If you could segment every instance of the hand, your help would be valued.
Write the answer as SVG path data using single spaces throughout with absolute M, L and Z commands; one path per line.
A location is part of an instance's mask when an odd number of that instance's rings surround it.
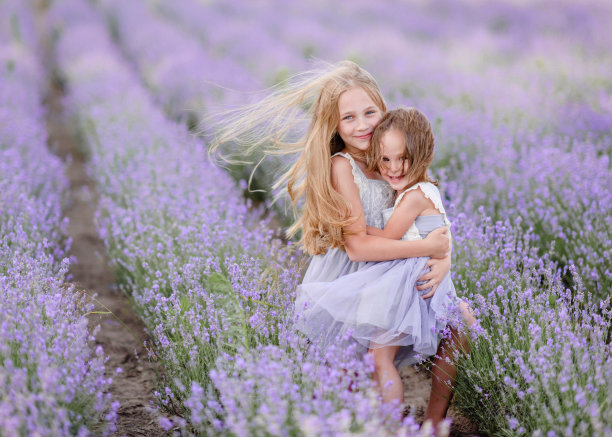
M 431 245 L 431 249 L 430 258 L 441 259 L 448 257 L 450 254 L 451 246 L 451 242 L 448 233 L 448 229 L 445 227 L 441 227 L 436 229 L 429 233 L 425 240 Z
M 442 259 L 430 259 L 426 264 L 431 270 L 418 279 L 421 281 L 427 281 L 421 285 L 417 285 L 417 289 L 420 291 L 432 288 L 429 292 L 421 296 L 424 299 L 432 297 L 435 293 L 439 285 L 450 270 L 451 264 L 451 259 L 450 254 L 448 256 Z

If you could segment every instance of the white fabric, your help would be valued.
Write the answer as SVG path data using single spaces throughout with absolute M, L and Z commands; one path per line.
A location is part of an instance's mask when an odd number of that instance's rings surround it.
M 450 229 L 451 224 L 447 217 L 438 188 L 432 182 L 420 182 L 400 192 L 397 196 L 393 207 L 384 209 L 382 213 L 384 225 L 388 222 L 394 211 L 397 206 L 403 198 L 406 193 L 413 190 L 420 189 L 425 196 L 427 198 L 431 200 L 435 207 L 443 216 L 445 225 Z M 420 231 L 415 220 L 401 239 L 409 241 L 413 241 L 422 239 Z
M 367 178 L 352 156 L 348 154 L 339 152 L 332 156 L 341 156 L 347 159 L 351 165 L 354 181 L 359 190 L 361 203 L 365 216 L 367 225 L 379 228 L 383 228 L 383 220 L 381 211 L 392 204 L 393 196 L 393 191 L 389 184 L 383 180 L 379 180 Z

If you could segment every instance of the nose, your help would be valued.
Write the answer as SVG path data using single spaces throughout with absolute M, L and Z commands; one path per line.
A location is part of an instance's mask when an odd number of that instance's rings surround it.
M 395 173 L 396 172 L 400 172 L 402 169 L 402 164 L 401 160 L 392 160 L 391 163 L 391 171 Z
M 366 130 L 368 126 L 367 127 L 366 120 L 362 117 L 357 117 L 357 130 L 362 131 L 362 130 Z

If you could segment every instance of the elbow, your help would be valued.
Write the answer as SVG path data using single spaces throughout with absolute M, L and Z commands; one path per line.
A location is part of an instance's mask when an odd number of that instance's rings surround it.
M 345 250 L 350 260 L 354 262 L 361 262 L 366 261 L 363 256 L 363 252 L 362 254 L 357 248 L 358 245 L 353 242 L 350 239 L 345 242 Z

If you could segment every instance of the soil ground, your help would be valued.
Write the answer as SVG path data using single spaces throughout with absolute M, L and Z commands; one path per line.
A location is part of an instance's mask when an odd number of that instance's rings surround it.
M 66 163 L 66 174 L 71 182 L 64 215 L 69 218 L 68 236 L 72 238 L 70 255 L 75 257 L 69 272 L 76 287 L 91 296 L 96 295 L 96 311 L 110 311 L 114 314 L 93 314 L 89 316 L 90 328 L 100 325 L 100 329 L 96 337 L 96 343 L 101 345 L 108 360 L 105 365 L 107 377 L 114 378 L 110 390 L 113 400 L 120 402 L 115 436 L 164 436 L 164 432 L 159 426 L 155 414 L 151 412 L 156 375 L 153 364 L 149 360 L 143 344 L 148 338 L 142 322 L 131 308 L 126 296 L 115 289 L 113 274 L 106 259 L 104 244 L 99 238 L 94 221 L 97 199 L 96 188 L 86 172 L 86 161 L 79 149 L 75 138 L 68 127 L 61 105 L 62 91 L 58 86 L 52 86 L 47 97 L 48 114 L 47 123 L 50 149 Z M 123 369 L 118 373 L 117 368 Z

